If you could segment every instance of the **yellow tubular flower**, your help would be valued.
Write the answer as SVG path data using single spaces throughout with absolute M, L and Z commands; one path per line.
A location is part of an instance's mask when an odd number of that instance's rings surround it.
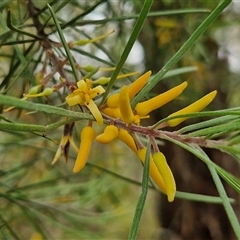
M 195 113 L 200 111 L 205 108 L 205 107 L 211 103 L 211 102 L 215 97 L 217 93 L 217 91 L 215 90 L 206 95 L 197 101 L 186 107 L 168 116 L 169 117 L 171 117 L 179 115 L 191 113 Z M 168 125 L 172 127 L 176 126 L 185 120 L 189 118 L 185 117 L 183 118 L 179 118 L 173 119 L 168 121 Z
M 174 199 L 176 191 L 176 186 L 175 182 L 174 177 L 170 168 L 167 163 L 165 156 L 161 152 L 157 152 L 153 154 L 153 160 L 156 166 L 162 177 L 165 184 L 167 197 L 169 202 L 172 202 Z
M 134 120 L 134 115 L 131 108 L 130 101 L 127 88 L 126 86 L 123 86 L 120 92 L 119 97 L 119 107 L 121 115 L 121 119 L 126 123 L 132 123 Z
M 187 87 L 187 82 L 183 82 L 183 83 L 161 94 L 144 102 L 138 103 L 135 109 L 137 113 L 137 115 L 141 116 L 145 116 L 146 115 L 152 111 L 160 107 L 174 99 L 181 94 L 183 90 Z
M 150 163 L 149 161 L 150 167 L 149 172 L 151 177 L 160 189 L 165 193 L 167 193 L 164 181 L 153 160 L 152 156 L 150 156 Z M 139 157 L 143 164 L 145 163 L 146 151 L 147 149 L 145 148 L 143 148 L 137 151 L 138 158 Z
M 134 97 L 144 86 L 147 82 L 152 72 L 150 71 L 147 72 L 141 76 L 131 84 L 127 87 L 128 91 L 128 94 L 130 99 Z M 111 108 L 117 108 L 119 105 L 119 93 L 118 93 L 111 95 L 107 100 L 107 105 Z
M 130 133 L 127 130 L 123 129 L 119 129 L 118 134 L 118 139 L 119 139 L 123 142 L 130 148 L 133 149 L 131 150 L 137 154 L 137 148 L 134 140 Z
M 78 89 L 74 90 L 73 93 L 72 93 L 65 98 L 66 101 L 69 106 L 73 106 L 79 104 L 83 106 L 86 106 L 95 118 L 98 124 L 100 125 L 103 123 L 103 119 L 101 114 L 97 106 L 92 99 L 101 94 L 105 92 L 104 88 L 101 86 L 97 86 L 93 88 L 91 88 L 92 84 L 92 81 L 88 79 L 84 80 L 81 80 L 77 82 Z
M 82 129 L 80 139 L 81 140 L 79 149 L 78 153 L 73 170 L 74 173 L 76 173 L 80 171 L 85 165 L 90 152 L 91 146 L 95 136 L 95 132 L 93 128 L 91 126 L 87 126 Z
M 116 126 L 112 125 L 108 125 L 104 130 L 104 132 L 96 137 L 96 141 L 103 144 L 106 144 L 114 140 L 118 135 L 118 128 Z

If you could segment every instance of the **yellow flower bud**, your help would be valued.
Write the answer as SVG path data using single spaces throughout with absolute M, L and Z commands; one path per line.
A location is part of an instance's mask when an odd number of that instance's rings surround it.
M 98 84 L 103 85 L 107 84 L 110 80 L 110 78 L 108 77 L 101 77 L 99 78 L 92 83 L 94 84 Z
M 165 156 L 161 152 L 157 152 L 153 154 L 153 160 L 156 166 L 162 177 L 165 184 L 167 197 L 169 202 L 172 202 L 174 199 L 176 191 L 176 186 L 175 182 L 174 177 L 170 168 L 167 163 Z
M 81 69 L 85 70 L 87 72 L 91 72 L 95 70 L 95 67 L 91 66 L 92 65 L 89 65 L 85 66 L 81 66 Z
M 160 107 L 169 102 L 181 94 L 183 90 L 187 87 L 187 82 L 183 82 L 183 83 L 161 94 L 144 102 L 138 103 L 135 109 L 137 113 L 137 115 L 141 116 L 145 116 L 146 115 L 152 111 Z
M 83 46 L 87 44 L 96 42 L 103 39 L 104 38 L 115 32 L 115 30 L 113 30 L 105 34 L 100 36 L 93 39 L 84 39 L 74 42 L 74 46 L 75 45 Z
M 48 96 L 52 94 L 55 90 L 55 88 L 45 88 L 43 92 L 38 93 L 34 94 L 24 94 L 24 97 L 28 98 L 32 98 L 44 96 Z
M 155 164 L 151 155 L 150 156 L 150 163 L 149 161 L 150 167 L 149 172 L 151 177 L 160 189 L 165 193 L 166 193 L 166 189 L 164 181 L 158 169 Z M 143 148 L 139 150 L 138 150 L 137 154 L 140 159 L 144 165 L 145 162 L 146 154 L 146 148 Z
M 147 82 L 149 78 L 150 77 L 152 72 L 150 71 L 147 72 L 141 76 L 130 85 L 128 86 L 128 90 L 129 98 L 132 99 L 144 86 Z
M 96 141 L 103 144 L 106 144 L 114 140 L 118 135 L 118 128 L 116 126 L 112 125 L 108 125 L 104 130 L 104 132 L 96 137 Z
M 205 107 L 211 103 L 211 102 L 215 97 L 217 93 L 217 91 L 215 90 L 206 95 L 197 101 L 186 107 L 168 116 L 169 117 L 171 117 L 179 115 L 191 113 L 195 113 L 200 111 L 205 108 Z M 183 118 L 179 118 L 173 119 L 168 121 L 168 125 L 172 127 L 176 126 L 185 120 L 189 118 L 185 117 Z
M 28 94 L 32 95 L 33 94 L 37 94 L 43 86 L 42 84 L 39 84 L 33 87 L 29 90 Z
M 82 129 L 80 139 L 81 140 L 79 150 L 76 161 L 74 166 L 73 171 L 75 173 L 79 172 L 85 165 L 91 148 L 91 146 L 95 136 L 95 132 L 93 128 L 91 126 L 87 126 Z
M 137 148 L 134 140 L 130 133 L 127 130 L 123 129 L 119 129 L 118 134 L 118 139 L 119 139 L 123 142 L 137 154 Z
M 131 108 L 130 101 L 127 88 L 126 86 L 123 86 L 120 92 L 119 97 L 119 107 L 121 115 L 121 119 L 126 123 L 132 123 L 134 120 L 134 115 Z

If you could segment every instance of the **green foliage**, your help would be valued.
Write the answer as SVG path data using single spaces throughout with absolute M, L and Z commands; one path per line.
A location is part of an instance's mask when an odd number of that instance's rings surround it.
M 174 118 L 186 117 L 192 119 L 204 118 L 204 121 L 187 125 L 175 131 L 160 129 L 170 118 L 164 117 L 148 128 L 145 134 L 147 145 L 147 152 L 141 181 L 139 183 L 139 170 L 136 178 L 132 177 L 135 169 L 140 167 L 137 161 L 129 164 L 129 160 L 138 158 L 118 142 L 110 144 L 111 154 L 107 149 L 94 143 L 87 167 L 79 175 L 71 172 L 76 153 L 69 151 L 68 146 L 64 151 L 64 156 L 68 164 L 60 163 L 52 167 L 51 162 L 57 149 L 57 144 L 60 140 L 62 126 L 76 121 L 74 137 L 78 142 L 80 130 L 88 122 L 96 121 L 91 112 L 81 111 L 76 108 L 69 108 L 65 102 L 65 97 L 69 94 L 68 90 L 74 90 L 76 81 L 90 77 L 95 80 L 105 75 L 111 79 L 106 86 L 104 95 L 96 101 L 100 107 L 104 105 L 110 94 L 120 90 L 121 86 L 133 81 L 133 77 L 126 77 L 123 83 L 116 79 L 120 73 L 131 73 L 134 68 L 127 60 L 148 19 L 153 19 L 164 16 L 204 14 L 204 19 L 195 30 L 190 33 L 188 38 L 184 39 L 184 43 L 172 56 L 166 55 L 167 60 L 163 64 L 131 102 L 132 109 L 145 98 L 151 96 L 153 88 L 165 79 L 172 79 L 195 72 L 198 68 L 194 64 L 178 67 L 178 63 L 200 38 L 231 2 L 228 0 L 222 1 L 211 8 L 193 8 L 151 12 L 153 1 L 145 0 L 139 12 L 137 3 L 131 1 L 103 1 L 41 1 L 35 10 L 33 0 L 26 4 L 21 1 L 6 1 L 0 4 L 0 57 L 1 61 L 0 78 L 0 104 L 2 112 L 0 116 L 0 129 L 1 133 L 0 156 L 1 165 L 0 178 L 0 222 L 2 239 L 33 239 L 34 234 L 40 234 L 42 239 L 73 238 L 100 239 L 115 237 L 134 239 L 141 233 L 140 220 L 144 221 L 143 214 L 149 192 L 160 192 L 153 184 L 149 184 L 149 162 L 152 142 L 151 133 L 158 139 L 171 142 L 190 152 L 207 165 L 220 196 L 209 196 L 177 191 L 176 198 L 215 204 L 222 204 L 237 238 L 240 239 L 239 223 L 232 206 L 238 199 L 229 198 L 219 176 L 233 189 L 240 194 L 240 178 L 215 163 L 206 154 L 202 148 L 217 149 L 231 155 L 238 164 L 240 159 L 238 147 L 240 139 L 239 107 L 180 115 Z M 73 44 L 81 38 L 87 41 L 93 37 L 105 34 L 113 25 L 117 30 L 115 36 L 81 47 Z M 39 84 L 42 90 L 48 87 L 55 90 L 51 94 L 32 99 L 24 98 L 24 94 L 28 93 Z M 99 7 L 103 7 L 100 20 L 93 19 Z M 130 2 L 133 10 L 133 14 L 125 14 L 126 6 Z M 112 73 L 101 71 L 102 67 L 114 67 Z M 104 232 L 106 224 L 113 226 L 113 230 Z M 83 67 L 88 65 L 94 66 L 90 73 Z M 133 216 L 133 207 L 136 212 L 129 223 L 129 211 Z M 135 188 L 142 191 L 138 199 Z M 122 217 L 121 225 L 113 224 Z M 137 133 L 144 135 L 140 126 Z M 109 124 L 109 119 L 104 118 L 104 123 Z M 125 204 L 127 210 L 122 210 Z M 102 131 L 98 126 L 97 131 Z

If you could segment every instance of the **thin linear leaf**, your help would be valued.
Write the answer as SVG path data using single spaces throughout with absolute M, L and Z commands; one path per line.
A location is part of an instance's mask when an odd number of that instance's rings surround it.
M 231 121 L 239 118 L 239 116 L 223 116 L 221 117 L 209 120 L 194 124 L 190 125 L 187 126 L 182 128 L 183 129 L 178 130 L 178 133 L 181 134 L 195 130 L 196 130 L 212 126 L 215 126 L 226 122 L 230 122 Z
M 1 222 L 2 226 L 1 224 L 0 230 L 2 228 L 6 228 L 8 229 L 10 233 L 12 238 L 16 240 L 20 240 L 19 236 L 18 238 L 18 233 L 13 230 L 15 229 L 12 229 L 10 224 L 3 218 L 1 214 L 0 213 L 0 218 Z
M 144 207 L 145 204 L 148 191 L 149 173 L 150 161 L 151 143 L 149 142 L 148 141 L 146 154 L 145 161 L 143 174 L 142 183 L 142 192 L 139 198 L 135 211 L 131 227 L 128 238 L 129 240 L 133 240 L 137 238 L 137 234 L 139 227 L 140 222 Z
M 14 26 L 13 26 L 11 18 L 11 10 L 8 10 L 7 19 L 7 24 L 8 28 L 14 32 L 17 32 L 24 35 L 28 36 L 37 40 L 41 40 L 41 38 L 40 37 L 29 32 L 26 32 Z
M 235 122 L 226 123 L 228 124 L 223 124 L 206 128 L 192 132 L 188 134 L 189 137 L 204 136 L 210 136 L 214 134 L 218 134 L 218 136 L 220 136 L 224 134 L 229 133 L 240 130 L 240 121 L 233 121 Z
M 69 49 L 68 45 L 66 41 L 63 33 L 57 18 L 52 8 L 48 3 L 47 5 L 48 7 L 52 17 L 56 26 L 56 28 L 62 43 L 65 50 L 70 64 L 76 81 L 80 80 L 79 79 L 79 76 L 76 69 L 74 60 L 72 55 Z
M 80 14 L 74 18 L 67 22 L 61 25 L 61 28 L 64 29 L 68 27 L 72 27 L 77 21 L 78 20 L 82 18 L 88 14 L 94 11 L 97 7 L 106 2 L 108 1 L 106 0 L 102 0 L 96 3 L 96 4 L 92 6 L 81 14 Z
M 163 11 L 149 12 L 147 15 L 147 17 L 155 17 L 172 15 L 183 14 L 202 13 L 209 13 L 212 11 L 208 9 L 177 9 L 175 10 L 167 10 Z M 122 21 L 134 19 L 136 19 L 140 16 L 137 14 L 135 15 L 123 16 L 119 17 L 107 18 L 99 20 L 81 20 L 80 22 L 76 22 L 76 25 L 80 25 L 78 24 L 85 25 L 92 25 L 102 24 L 113 21 Z M 62 26 L 65 28 L 66 23 Z M 69 25 L 68 23 L 67 25 Z
M 223 201 L 223 205 L 225 209 L 226 213 L 234 231 L 237 238 L 240 239 L 240 233 L 239 228 L 240 230 L 240 225 L 235 213 L 229 201 L 228 202 L 228 197 L 226 192 L 218 175 L 215 168 L 211 166 L 208 165 L 208 167 L 212 176 L 214 182 L 217 188 L 219 194 Z
M 17 98 L 3 95 L 0 94 L 0 104 L 3 105 L 14 106 L 18 108 L 29 110 L 33 111 L 46 113 L 53 114 L 65 117 L 76 118 L 75 120 L 80 119 L 78 120 L 83 119 L 94 120 L 93 116 L 85 113 L 80 112 L 76 112 L 68 110 L 62 108 L 44 104 L 35 103 L 27 101 L 21 101 Z
M 105 93 L 104 94 L 101 103 L 102 104 L 105 102 L 110 91 L 113 86 L 115 81 L 125 62 L 137 38 L 142 28 L 148 13 L 150 10 L 153 0 L 145 0 L 142 9 L 136 22 L 131 35 L 126 45 L 118 63 L 115 70 L 112 75 Z

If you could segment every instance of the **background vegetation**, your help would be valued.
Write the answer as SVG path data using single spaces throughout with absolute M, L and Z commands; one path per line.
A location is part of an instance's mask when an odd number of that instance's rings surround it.
M 126 1 L 96 1 L 5 1 L 0 3 L 0 102 L 1 106 L 0 139 L 0 228 L 1 239 L 124 239 L 128 238 L 149 239 L 239 239 L 239 194 L 240 190 L 239 169 L 239 87 L 239 6 L 229 1 Z M 190 133 L 194 136 L 205 136 L 209 139 L 218 140 L 215 146 L 203 149 L 187 145 L 174 139 L 162 139 L 159 143 L 161 151 L 166 155 L 176 180 L 178 191 L 174 203 L 167 203 L 165 195 L 150 186 L 147 192 L 147 199 L 138 205 L 143 211 L 136 209 L 140 194 L 148 189 L 141 187 L 143 168 L 136 156 L 117 140 L 106 146 L 94 143 L 87 165 L 79 174 L 73 174 L 72 169 L 76 154 L 70 147 L 67 165 L 62 154 L 56 165 L 51 165 L 62 135 L 63 123 L 46 130 L 40 127 L 56 123 L 66 116 L 76 120 L 73 137 L 78 145 L 79 133 L 87 121 L 78 116 L 74 118 L 64 111 L 68 107 L 63 103 L 67 92 L 62 89 L 48 97 L 43 97 L 24 101 L 18 100 L 36 84 L 36 74 L 43 70 L 46 53 L 50 48 L 62 60 L 72 57 L 76 65 L 67 64 L 64 68 L 68 76 L 73 82 L 79 72 L 84 76 L 89 73 L 83 67 L 88 65 L 105 68 L 114 67 L 113 71 L 98 70 L 91 78 L 96 79 L 102 76 L 111 77 L 110 85 L 113 91 L 118 89 L 125 83 L 133 81 L 135 76 L 113 82 L 118 74 L 137 71 L 141 74 L 152 69 L 151 91 L 143 90 L 141 94 L 150 97 L 169 89 L 187 79 L 189 85 L 184 94 L 175 101 L 155 112 L 143 125 L 150 125 L 164 118 L 173 112 L 193 102 L 212 90 L 218 90 L 218 95 L 206 112 L 199 114 L 175 129 L 181 133 Z M 58 47 L 58 43 L 77 41 L 81 39 L 92 39 L 106 33 L 115 30 L 113 34 L 97 42 L 69 49 L 68 45 Z M 60 83 L 59 72 L 50 77 L 47 87 Z M 55 66 L 52 61 L 48 61 L 46 67 L 47 74 L 53 72 Z M 139 213 L 140 226 L 133 218 L 135 213 Z M 50 39 L 52 46 L 48 47 L 46 39 Z M 17 106 L 9 112 L 5 110 L 12 106 Z M 144 177 L 143 183 L 147 182 L 148 177 Z M 213 118 L 212 124 L 206 121 Z M 58 109 L 48 108 L 55 105 Z

